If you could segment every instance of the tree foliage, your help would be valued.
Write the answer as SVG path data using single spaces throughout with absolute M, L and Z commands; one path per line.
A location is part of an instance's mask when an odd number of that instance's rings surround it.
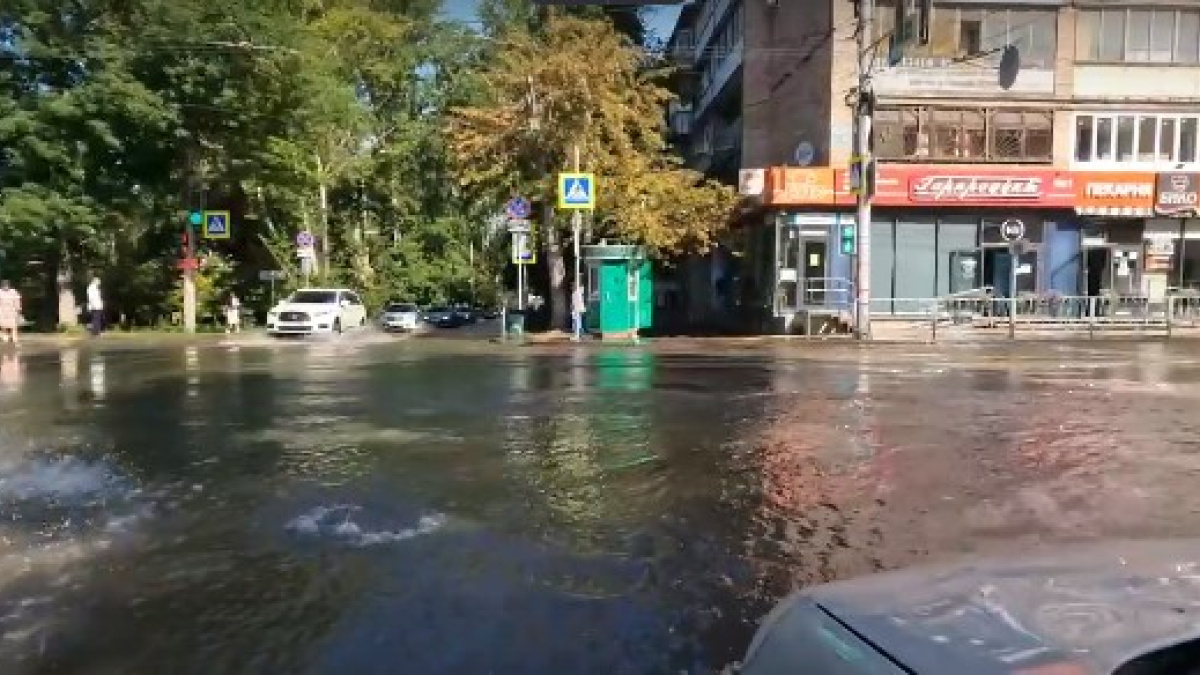
M 463 264 L 483 232 L 474 209 L 455 192 L 440 132 L 446 108 L 474 97 L 478 37 L 462 26 L 440 21 L 438 0 L 105 0 L 88 3 L 12 0 L 0 7 L 0 241 L 2 274 L 19 282 L 47 323 L 54 323 L 54 277 L 72 271 L 78 285 L 88 269 L 104 274 L 111 303 L 127 320 L 148 323 L 168 317 L 176 304 L 177 260 L 187 209 L 203 207 L 232 211 L 234 238 L 202 243 L 203 253 L 213 266 L 203 276 L 253 302 L 267 293 L 257 274 L 264 269 L 296 270 L 291 241 L 303 228 L 327 236 L 325 279 L 353 283 L 376 299 L 411 293 L 422 301 L 468 291 L 473 273 L 492 278 L 494 271 Z
M 317 233 L 323 247 L 319 282 L 354 284 L 376 303 L 399 298 L 424 302 L 490 298 L 507 260 L 503 236 L 485 225 L 513 190 L 551 197 L 550 172 L 571 166 L 571 144 L 578 142 L 585 167 L 601 175 L 597 234 L 642 242 L 664 252 L 705 246 L 720 223 L 728 192 L 679 167 L 665 152 L 661 134 L 666 93 L 633 42 L 641 29 L 635 13 L 611 14 L 585 9 L 566 14 L 536 10 L 525 0 L 484 0 L 483 17 L 489 36 L 440 18 L 440 0 L 103 0 L 69 4 L 54 0 L 8 0 L 0 5 L 0 275 L 18 282 L 34 317 L 51 326 L 57 319 L 56 280 L 68 277 L 78 295 L 90 271 L 104 275 L 109 304 L 126 322 L 144 324 L 166 321 L 178 308 L 180 242 L 189 209 L 228 209 L 233 220 L 233 238 L 200 242 L 207 307 L 232 290 L 251 307 L 267 302 L 261 270 L 282 269 L 298 284 L 294 240 L 302 229 Z M 535 132 L 528 131 L 530 89 L 545 118 Z
M 454 108 L 448 119 L 448 135 L 463 185 L 486 194 L 531 193 L 546 201 L 554 198 L 554 173 L 573 169 L 576 147 L 584 170 L 598 175 L 597 235 L 645 245 L 658 252 L 667 253 L 706 248 L 725 223 L 734 197 L 729 189 L 683 167 L 666 146 L 664 109 L 672 94 L 659 83 L 662 73 L 651 68 L 643 52 L 606 21 L 548 12 L 534 31 L 512 23 L 496 37 L 496 48 L 482 74 L 488 98 L 472 105 Z

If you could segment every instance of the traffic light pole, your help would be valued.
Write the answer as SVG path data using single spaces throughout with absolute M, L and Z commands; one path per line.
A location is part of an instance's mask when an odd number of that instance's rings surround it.
M 182 296 L 183 328 L 186 333 L 195 333 L 197 320 L 197 293 L 195 276 L 197 263 L 196 257 L 195 229 L 191 213 L 204 213 L 204 196 L 203 187 L 195 173 L 196 169 L 193 155 L 189 152 L 188 161 L 188 188 L 189 214 L 185 227 L 186 239 L 182 275 Z
M 871 73 L 874 50 L 873 28 L 874 0 L 859 0 L 857 32 L 857 79 L 858 87 L 855 114 L 854 154 L 860 169 L 857 196 L 856 227 L 856 276 L 855 337 L 859 340 L 871 340 L 871 290 L 870 239 L 871 229 L 873 181 L 870 177 L 874 173 L 871 142 L 874 102 L 871 80 Z

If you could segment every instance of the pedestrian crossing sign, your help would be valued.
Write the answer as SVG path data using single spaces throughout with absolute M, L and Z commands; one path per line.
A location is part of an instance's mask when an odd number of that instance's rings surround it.
M 588 173 L 559 173 L 558 178 L 558 208 L 566 210 L 595 210 L 595 183 L 594 174 Z
M 229 211 L 205 211 L 203 223 L 203 237 L 210 239 L 229 239 L 231 235 L 230 230 L 230 215 Z

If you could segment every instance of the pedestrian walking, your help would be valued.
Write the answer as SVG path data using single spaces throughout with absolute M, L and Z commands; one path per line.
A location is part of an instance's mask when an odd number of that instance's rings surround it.
M 228 298 L 225 309 L 226 321 L 226 333 L 235 333 L 240 332 L 240 299 L 232 292 L 230 292 Z
M 583 290 L 581 286 L 577 286 L 574 290 L 572 296 L 571 316 L 572 322 L 573 339 L 579 339 L 583 332 L 583 316 L 586 311 L 586 307 Z
M 19 329 L 21 321 L 22 303 L 21 297 L 18 291 L 12 287 L 9 281 L 4 280 L 0 282 L 0 331 L 3 335 L 5 342 L 19 344 Z
M 93 276 L 87 288 L 87 301 L 86 303 L 89 314 L 89 331 L 94 336 L 98 336 L 104 328 L 104 306 L 103 297 L 101 291 L 101 283 L 98 276 Z

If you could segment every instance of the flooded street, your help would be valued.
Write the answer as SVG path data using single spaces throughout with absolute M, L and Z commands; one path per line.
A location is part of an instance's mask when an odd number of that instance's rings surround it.
M 759 621 L 777 599 L 799 586 L 968 554 L 1014 552 L 1065 541 L 1200 535 L 1200 346 L 1189 342 L 995 345 L 927 347 L 682 342 L 640 347 L 507 347 L 469 342 L 349 340 L 275 345 L 104 346 L 0 354 L 0 673 L 708 673 L 739 659 Z

